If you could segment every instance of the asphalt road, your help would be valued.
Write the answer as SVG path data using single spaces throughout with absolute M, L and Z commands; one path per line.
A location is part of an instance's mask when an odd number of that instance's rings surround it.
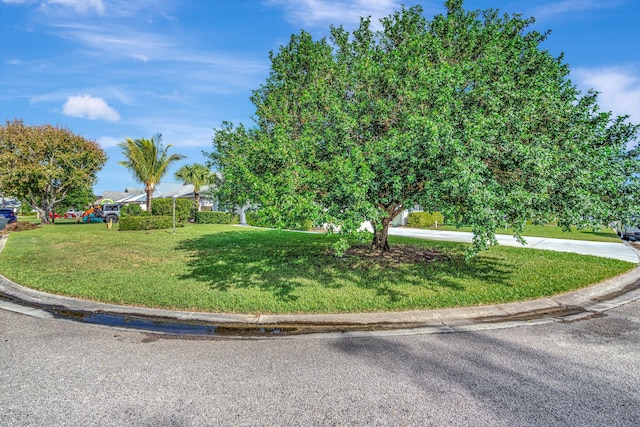
M 451 334 L 341 338 L 302 337 L 250 340 L 190 340 L 158 337 L 146 334 L 62 320 L 42 319 L 0 310 L 0 426 L 68 426 L 342 425 L 569 426 L 640 426 L 640 301 L 609 311 L 602 317 L 575 322 Z

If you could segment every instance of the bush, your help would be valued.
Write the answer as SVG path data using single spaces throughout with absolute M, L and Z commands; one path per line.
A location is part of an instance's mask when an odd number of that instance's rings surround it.
M 153 199 L 151 206 L 151 212 L 153 216 L 166 216 L 173 217 L 173 200 L 170 198 L 164 198 L 162 199 Z M 193 209 L 194 203 L 193 201 L 186 199 L 176 199 L 175 211 L 176 215 L 176 222 L 181 223 L 185 223 L 190 217 Z
M 313 228 L 313 221 L 309 219 L 305 219 L 307 220 L 303 220 L 300 225 L 299 225 L 294 229 L 298 230 L 307 231 L 311 231 Z
M 153 216 L 148 215 L 144 216 L 131 216 L 121 217 L 119 223 L 119 230 L 122 231 L 146 230 L 159 229 L 165 229 L 172 228 L 173 224 L 173 220 L 172 216 Z
M 248 225 L 256 227 L 260 227 L 271 228 L 273 224 L 270 224 L 268 220 L 263 217 L 255 211 L 250 212 L 246 212 L 245 217 L 246 221 Z
M 411 212 L 408 217 L 408 221 L 407 225 L 410 227 L 421 228 L 426 228 L 431 227 L 437 224 L 440 225 L 444 225 L 444 217 L 442 212 Z
M 239 224 L 239 216 L 235 214 L 227 212 L 211 211 L 203 211 L 195 213 L 195 219 L 196 223 L 201 224 Z
M 139 204 L 132 204 L 130 205 L 126 205 L 121 208 L 120 213 L 121 217 L 132 216 L 143 216 L 142 212 L 143 212 Z
M 272 228 L 278 228 L 267 218 L 261 215 L 259 211 L 252 211 L 246 213 L 246 221 L 248 225 L 257 227 Z M 313 220 L 309 219 L 301 219 L 294 223 L 287 223 L 283 225 L 281 223 L 281 228 L 292 230 L 296 230 L 307 231 L 312 230 L 313 226 Z

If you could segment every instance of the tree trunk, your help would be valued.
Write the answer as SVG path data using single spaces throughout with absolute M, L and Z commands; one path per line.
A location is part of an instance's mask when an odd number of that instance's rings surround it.
M 390 251 L 390 246 L 388 240 L 388 230 L 390 225 L 395 217 L 403 211 L 402 204 L 393 205 L 384 209 L 388 213 L 388 217 L 382 219 L 380 223 L 378 224 L 372 222 L 374 233 L 372 245 L 373 249 L 379 250 L 382 252 L 386 252 Z
M 146 208 L 149 213 L 153 212 L 151 206 L 153 193 L 154 192 L 154 188 L 149 186 L 146 186 L 145 190 L 146 194 Z
M 198 212 L 201 211 L 200 200 L 200 194 L 196 192 L 194 192 L 195 202 L 197 206 L 197 210 Z
M 382 252 L 386 252 L 390 251 L 390 248 L 388 240 L 388 229 L 390 221 L 391 220 L 385 219 L 379 228 L 374 225 L 374 233 L 372 245 L 373 248 Z
M 34 208 L 40 217 L 40 220 L 42 224 L 48 224 L 51 222 L 49 217 L 48 215 L 50 211 L 49 212 L 44 209 L 37 207 L 32 207 Z

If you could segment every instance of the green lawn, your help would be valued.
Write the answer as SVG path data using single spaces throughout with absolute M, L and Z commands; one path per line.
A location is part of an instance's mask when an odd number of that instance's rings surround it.
M 586 241 L 615 242 L 620 242 L 620 239 L 612 229 L 604 228 L 595 231 L 590 229 L 582 230 L 574 228 L 569 232 L 563 231 L 561 227 L 550 225 L 526 225 L 523 236 L 554 238 Z M 457 228 L 451 225 L 442 225 L 435 228 L 429 228 L 434 230 L 461 231 L 472 232 L 471 227 L 463 227 Z M 512 229 L 498 229 L 495 233 L 500 234 L 513 235 Z
M 386 262 L 353 256 L 338 258 L 331 254 L 330 247 L 336 236 L 213 225 L 190 225 L 178 229 L 175 235 L 169 230 L 146 232 L 121 232 L 116 229 L 108 230 L 104 224 L 59 223 L 34 230 L 12 233 L 0 258 L 0 273 L 20 284 L 45 291 L 113 303 L 177 309 L 246 313 L 319 313 L 405 310 L 498 303 L 542 297 L 579 288 L 632 269 L 634 264 L 616 260 L 519 248 L 495 247 L 470 261 L 464 261 L 465 244 L 396 238 L 391 239 L 392 246 L 402 244 L 417 245 L 438 254 L 436 261 L 414 264 Z

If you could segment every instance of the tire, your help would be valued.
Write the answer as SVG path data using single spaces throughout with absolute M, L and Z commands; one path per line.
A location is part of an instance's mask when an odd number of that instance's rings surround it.
M 119 219 L 120 218 L 116 215 L 110 215 L 105 218 L 105 222 L 108 223 L 110 220 L 113 223 L 117 223 Z

